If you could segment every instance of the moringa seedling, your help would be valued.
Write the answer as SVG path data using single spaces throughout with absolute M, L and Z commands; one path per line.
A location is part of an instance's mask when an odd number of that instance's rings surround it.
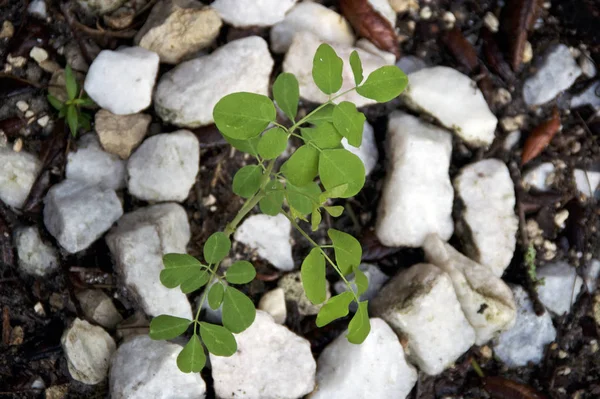
M 193 335 L 178 356 L 177 365 L 184 372 L 200 372 L 206 360 L 203 344 L 210 353 L 219 356 L 231 356 L 238 350 L 234 334 L 242 332 L 254 322 L 256 312 L 253 302 L 235 286 L 251 282 L 256 274 L 253 264 L 246 261 L 234 262 L 222 275 L 218 272 L 220 263 L 229 253 L 231 246 L 230 237 L 244 217 L 258 205 L 261 212 L 273 216 L 283 214 L 291 223 L 313 246 L 301 265 L 302 284 L 308 298 L 313 304 L 323 304 L 316 318 L 316 325 L 321 327 L 348 315 L 350 303 L 355 302 L 358 308 L 349 324 L 347 338 L 351 343 L 361 344 L 371 331 L 366 302 L 359 299 L 368 287 L 368 279 L 359 268 L 362 254 L 361 245 L 353 236 L 333 228 L 327 231 L 331 244 L 319 245 L 300 226 L 299 222 L 310 222 L 313 232 L 319 228 L 323 211 L 336 218 L 343 213 L 344 207 L 327 205 L 330 198 L 351 198 L 361 190 L 365 182 L 365 169 L 361 160 L 342 146 L 342 137 L 355 147 L 361 146 L 365 117 L 352 102 L 344 101 L 335 104 L 335 100 L 352 91 L 379 102 L 387 102 L 398 96 L 407 86 L 407 76 L 395 66 L 384 66 L 372 72 L 365 80 L 359 54 L 354 50 L 349 59 L 355 86 L 341 94 L 343 61 L 328 44 L 321 44 L 313 59 L 312 77 L 317 87 L 329 96 L 329 100 L 298 120 L 299 85 L 295 75 L 288 73 L 280 73 L 273 85 L 273 97 L 280 110 L 290 119 L 290 128 L 277 122 L 275 104 L 267 96 L 245 92 L 226 95 L 215 106 L 213 114 L 216 125 L 225 138 L 233 147 L 254 157 L 257 163 L 242 167 L 233 178 L 233 192 L 247 201 L 223 231 L 212 234 L 203 246 L 203 262 L 187 254 L 165 254 L 160 279 L 167 288 L 179 287 L 186 294 L 206 286 L 194 320 L 164 315 L 154 318 L 149 326 L 152 339 L 172 339 L 186 332 L 193 324 Z M 336 271 L 349 290 L 326 300 L 326 270 L 327 264 Z M 222 308 L 222 326 L 200 321 L 200 311 L 205 300 L 212 309 Z M 276 170 L 276 161 L 286 149 L 290 136 L 299 139 L 303 144 Z M 355 290 L 346 277 L 353 273 Z
M 73 137 L 76 137 L 77 132 L 80 127 L 90 131 L 91 116 L 81 110 L 82 107 L 91 107 L 96 105 L 78 85 L 74 73 L 68 64 L 65 69 L 65 87 L 68 99 L 63 103 L 57 98 L 48 93 L 47 97 L 48 101 L 55 109 L 59 111 L 59 118 L 66 118 L 67 123 Z

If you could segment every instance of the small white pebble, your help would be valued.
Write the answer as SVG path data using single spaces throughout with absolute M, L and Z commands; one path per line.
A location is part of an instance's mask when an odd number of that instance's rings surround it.
M 568 210 L 564 209 L 556 213 L 554 220 L 555 225 L 561 229 L 565 227 L 565 221 L 569 218 L 569 214 Z
M 14 27 L 10 20 L 5 20 L 2 25 L 2 29 L 0 32 L 0 39 L 9 38 L 11 38 L 14 34 Z
M 484 17 L 484 23 L 487 28 L 491 31 L 493 32 L 497 32 L 499 28 L 499 21 L 496 16 L 492 13 L 491 12 L 487 12 Z
M 456 21 L 456 17 L 455 16 L 452 12 L 448 11 L 447 11 L 443 14 L 443 18 L 442 18 L 445 25 L 448 29 L 450 29 L 454 27 Z
M 29 108 L 29 104 L 26 102 L 21 100 L 16 103 L 16 107 L 21 111 L 24 112 L 28 110 Z
M 45 115 L 37 120 L 38 125 L 42 127 L 46 127 L 50 119 L 48 115 Z
M 39 315 L 41 316 L 45 316 L 46 314 L 46 313 L 42 304 L 40 303 L 42 302 L 37 302 L 34 307 L 34 311 Z
M 543 243 L 543 247 L 545 251 L 543 256 L 544 260 L 551 260 L 555 258 L 556 256 L 557 249 L 557 245 L 551 241 L 545 240 Z
M 568 357 L 568 355 L 565 351 L 561 350 L 559 350 L 558 354 L 558 358 L 561 359 L 566 359 L 564 358 Z
M 3 130 L 0 129 L 0 148 L 3 148 L 7 146 L 8 140 L 6 135 Z
M 596 353 L 599 350 L 600 346 L 598 343 L 598 341 L 594 339 L 595 340 L 590 341 L 590 348 L 592 353 Z
M 214 205 L 212 206 L 208 209 L 212 212 L 214 212 L 218 209 L 216 205 L 215 207 Z
M 425 7 L 420 10 L 420 15 L 421 19 L 426 20 L 430 19 L 432 17 L 433 13 L 430 7 L 428 6 Z
M 203 205 L 206 206 L 210 206 L 215 204 L 216 203 L 216 199 L 214 195 L 210 194 L 209 196 L 203 198 L 202 201 Z
M 543 3 L 543 8 L 546 9 L 550 9 L 551 7 L 551 2 L 549 1 L 547 1 Z
M 493 351 L 492 350 L 489 346 L 486 345 L 480 348 L 480 353 L 483 357 L 487 359 L 491 359 L 493 355 Z
M 565 376 L 570 374 L 571 373 L 571 369 L 568 367 L 566 367 L 566 368 L 560 371 L 559 374 L 565 375 Z
M 8 53 L 7 59 L 8 63 L 12 65 L 13 67 L 20 68 L 26 65 L 27 61 L 27 59 L 26 58 L 21 56 L 13 57 L 9 54 Z
M 500 88 L 495 91 L 493 96 L 493 100 L 496 104 L 500 106 L 504 106 L 508 104 L 512 101 L 512 97 L 510 92 L 506 89 L 504 88 Z
M 21 151 L 23 146 L 23 142 L 21 138 L 19 138 L 14 142 L 13 147 L 13 151 L 15 152 L 19 152 Z
M 31 50 L 29 54 L 31 58 L 35 60 L 38 64 L 43 62 L 47 60 L 49 56 L 46 50 L 42 48 L 35 46 L 31 49 Z
M 522 62 L 524 63 L 528 63 L 532 60 L 533 56 L 533 52 L 531 43 L 528 40 L 525 44 L 523 51 L 523 55 Z
M 31 387 L 31 389 L 37 390 L 41 390 L 46 388 L 44 381 L 39 377 L 38 377 L 32 382 Z
M 503 146 L 506 151 L 510 151 L 519 141 L 521 137 L 521 133 L 518 129 L 507 134 L 505 138 Z

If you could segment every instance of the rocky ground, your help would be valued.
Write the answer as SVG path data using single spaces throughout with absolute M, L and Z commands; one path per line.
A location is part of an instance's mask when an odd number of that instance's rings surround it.
M 600 398 L 599 188 L 600 178 L 600 85 L 596 66 L 600 58 L 600 7 L 592 0 L 547 1 L 395 0 L 345 1 L 243 0 L 66 0 L 0 0 L 0 303 L 2 326 L 0 349 L 0 398 L 176 397 L 181 398 L 411 398 Z M 324 217 L 324 224 L 356 235 L 363 245 L 363 270 L 368 277 L 373 331 L 363 346 L 350 345 L 344 337 L 349 317 L 318 329 L 314 323 L 318 309 L 302 294 L 298 268 L 309 247 L 284 217 L 250 216 L 237 230 L 231 259 L 251 259 L 258 271 L 257 279 L 243 288 L 260 310 L 254 325 L 237 337 L 239 353 L 230 358 L 217 358 L 200 374 L 179 373 L 175 364 L 180 342 L 151 341 L 147 336 L 149 319 L 164 312 L 189 318 L 200 295 L 165 289 L 158 280 L 164 252 L 199 254 L 206 238 L 233 218 L 243 202 L 230 191 L 233 174 L 251 160 L 228 146 L 213 124 L 212 107 L 223 95 L 240 90 L 267 94 L 280 71 L 292 72 L 299 77 L 302 114 L 325 100 L 310 81 L 313 53 L 321 42 L 330 42 L 344 60 L 357 47 L 367 72 L 394 63 L 409 74 L 409 89 L 398 99 L 379 106 L 356 94 L 352 99 L 367 116 L 359 155 L 368 173 L 366 186 L 358 196 L 338 203 L 347 211 L 339 219 Z M 66 100 L 64 66 L 69 65 L 98 107 L 83 111 L 93 116 L 93 127 L 74 138 L 45 97 L 48 92 L 62 101 Z M 345 289 L 333 272 L 328 277 L 332 294 Z M 203 319 L 219 323 L 220 312 L 205 308 Z M 317 242 L 326 238 L 324 228 L 312 234 Z

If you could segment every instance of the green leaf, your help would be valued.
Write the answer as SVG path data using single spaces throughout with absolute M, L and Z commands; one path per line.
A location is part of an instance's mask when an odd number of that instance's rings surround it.
M 63 105 L 63 106 L 59 111 L 58 117 L 60 118 L 64 118 L 66 116 L 67 110 L 69 107 L 67 105 Z
M 304 260 L 301 266 L 301 276 L 302 284 L 308 299 L 315 305 L 322 303 L 326 300 L 327 289 L 326 288 L 326 280 L 325 259 L 319 248 L 313 248 L 309 254 Z
M 261 138 L 262 137 L 258 136 L 245 140 L 233 139 L 227 136 L 223 135 L 224 139 L 233 147 L 240 151 L 247 153 L 253 156 L 258 156 L 258 144 Z
M 287 147 L 288 139 L 288 135 L 284 129 L 278 127 L 267 130 L 263 135 L 258 143 L 258 152 L 260 156 L 267 160 L 276 158 L 284 152 Z
M 351 53 L 351 54 L 349 58 L 349 63 L 350 63 L 354 78 L 355 83 L 357 86 L 362 82 L 363 78 L 363 70 L 361 61 L 359 56 L 356 50 Z
M 209 305 L 211 309 L 215 310 L 220 307 L 223 300 L 224 292 L 224 285 L 219 282 L 215 282 L 210 288 L 207 295 Z
M 91 129 L 91 116 L 86 113 L 79 111 L 79 125 L 86 131 L 92 130 Z
M 273 96 L 278 106 L 288 117 L 293 122 L 297 113 L 299 98 L 299 85 L 295 76 L 290 73 L 281 73 L 274 82 L 273 87 Z
M 260 188 L 262 177 L 262 171 L 260 166 L 256 165 L 247 165 L 238 170 L 233 179 L 232 189 L 235 194 L 243 198 L 249 198 L 257 192 Z
M 221 232 L 215 232 L 208 238 L 204 246 L 203 251 L 204 256 L 205 260 L 211 264 L 215 264 L 219 262 L 226 257 L 229 252 L 231 248 L 231 243 L 227 235 Z
M 234 139 L 249 139 L 258 136 L 268 125 L 272 121 L 276 120 L 276 111 L 273 102 L 266 96 L 253 93 L 243 92 L 239 92 L 224 96 L 215 106 L 213 113 L 213 117 L 218 128 L 223 134 Z
M 343 80 L 342 76 L 343 62 L 341 58 L 337 56 L 334 50 L 330 45 L 323 43 L 318 48 L 313 59 L 312 77 L 318 88 L 325 94 L 332 94 L 338 91 L 342 86 Z
M 344 101 L 338 104 L 333 111 L 333 123 L 335 127 L 341 135 L 347 138 L 349 144 L 355 147 L 360 147 L 362 140 L 363 129 L 366 118 L 361 112 L 357 111 L 356 106 L 352 103 Z
M 87 97 L 83 97 L 77 100 L 78 105 L 81 107 L 89 108 L 90 107 L 95 107 L 96 105 L 96 103 L 90 98 L 86 96 Z
M 183 282 L 181 283 L 180 288 L 183 293 L 187 294 L 197 290 L 205 285 L 209 282 L 210 278 L 210 274 L 205 270 L 199 270 L 190 276 Z
M 314 180 L 318 173 L 319 157 L 319 151 L 313 147 L 308 145 L 303 145 L 297 149 L 287 161 L 281 166 L 281 171 L 286 178 L 294 185 L 299 186 L 303 186 L 308 184 Z
M 338 266 L 344 275 L 351 273 L 354 268 L 360 265 L 362 254 L 362 249 L 358 240 L 349 234 L 333 229 L 328 229 L 328 235 L 333 243 L 336 260 Z
M 217 325 L 204 322 L 200 322 L 200 332 L 202 339 L 208 350 L 211 353 L 218 356 L 225 356 L 227 357 L 233 355 L 237 350 L 237 344 L 235 338 L 231 332 L 222 326 Z
M 250 262 L 246 261 L 237 261 L 228 268 L 226 272 L 226 279 L 229 283 L 236 284 L 245 284 L 250 282 L 254 279 L 256 275 L 256 271 L 254 267 Z
M 304 128 L 300 130 L 303 138 L 311 142 L 321 149 L 325 149 L 340 148 L 342 137 L 331 122 L 325 122 L 318 125 L 314 128 Z
M 155 340 L 167 340 L 175 338 L 184 333 L 192 322 L 191 320 L 168 315 L 160 315 L 154 318 L 153 318 L 150 324 L 149 337 Z
M 256 315 L 256 311 L 253 303 L 248 297 L 238 290 L 232 287 L 227 287 L 225 291 L 222 312 L 222 317 L 223 325 L 230 331 L 234 333 L 240 333 L 249 327 L 253 322 Z
M 322 327 L 337 319 L 347 316 L 349 312 L 348 308 L 354 297 L 353 293 L 346 291 L 329 299 L 318 312 L 316 320 L 316 324 L 318 327 Z
M 399 68 L 393 65 L 387 65 L 379 68 L 371 73 L 363 84 L 356 89 L 357 93 L 364 97 L 375 100 L 379 102 L 387 102 L 399 96 L 406 87 L 408 83 L 408 77 Z
M 370 323 L 368 313 L 368 301 L 364 301 L 359 303 L 358 310 L 350 322 L 349 325 L 347 337 L 348 341 L 355 344 L 361 344 L 365 340 L 368 335 L 370 331 Z
M 64 104 L 57 98 L 49 94 L 48 93 L 47 98 L 48 102 L 50 103 L 52 107 L 59 111 L 61 110 Z
M 344 207 L 342 206 L 325 206 L 324 209 L 333 217 L 338 217 L 343 213 L 344 209 Z
M 161 270 L 160 276 L 160 280 L 163 285 L 168 288 L 174 288 L 181 284 L 188 279 L 189 279 L 192 274 L 200 270 L 204 266 L 195 258 L 186 254 L 169 253 L 163 256 L 163 262 L 165 269 Z
M 285 194 L 283 184 L 277 180 L 272 180 L 266 185 L 265 190 L 266 196 L 262 198 L 259 202 L 259 207 L 261 211 L 266 214 L 271 216 L 275 216 L 279 214 L 282 208 Z
M 312 182 L 307 185 L 299 187 L 295 186 L 291 183 L 287 183 L 286 188 L 286 196 L 289 205 L 301 214 L 306 215 L 312 212 L 314 206 L 319 204 L 319 196 L 321 192 L 318 183 Z
M 317 231 L 320 223 L 321 223 L 322 217 L 318 207 L 315 206 L 312 212 L 311 219 L 311 227 L 312 231 Z
M 74 74 L 70 66 L 68 64 L 65 69 L 65 81 L 66 89 L 69 100 L 73 100 L 77 97 L 78 91 L 78 87 L 76 79 Z
M 332 116 L 334 105 L 332 104 L 326 104 L 321 108 L 308 115 L 306 121 L 314 124 L 318 124 L 324 122 L 332 122 Z
M 353 268 L 354 274 L 354 282 L 357 288 L 357 295 L 359 296 L 363 294 L 368 288 L 368 284 L 369 282 L 367 277 L 366 276 L 358 266 L 357 266 Z
M 71 133 L 74 137 L 77 135 L 78 127 L 78 114 L 76 109 L 74 105 L 70 105 L 68 106 L 67 107 L 67 112 L 66 117 Z
M 177 358 L 177 365 L 180 370 L 185 373 L 198 373 L 202 370 L 206 362 L 206 356 L 204 352 L 204 349 L 197 335 L 193 335 L 180 353 Z
M 363 162 L 355 155 L 344 149 L 331 149 L 321 151 L 319 158 L 318 167 L 321 181 L 327 192 L 338 186 L 346 184 L 348 185 L 344 191 L 338 197 L 347 198 L 355 195 L 363 188 L 365 181 L 365 170 Z
M 325 203 L 329 198 L 339 198 L 343 196 L 347 190 L 348 186 L 348 184 L 341 184 L 343 185 L 336 186 L 329 189 L 324 192 L 319 196 L 319 200 L 321 203 Z

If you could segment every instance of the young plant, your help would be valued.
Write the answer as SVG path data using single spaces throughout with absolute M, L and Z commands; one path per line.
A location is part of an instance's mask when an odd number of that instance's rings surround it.
M 312 76 L 317 87 L 330 99 L 298 121 L 299 84 L 295 76 L 289 73 L 279 75 L 273 85 L 273 97 L 280 110 L 289 118 L 291 126 L 287 127 L 276 121 L 276 109 L 272 100 L 263 95 L 244 92 L 226 95 L 216 105 L 213 111 L 215 123 L 225 138 L 233 147 L 254 157 L 258 163 L 242 167 L 233 177 L 233 192 L 247 200 L 223 232 L 216 232 L 209 237 L 203 248 L 204 263 L 186 254 L 168 254 L 164 256 L 164 268 L 160 275 L 161 282 L 168 288 L 179 287 L 186 294 L 206 286 L 194 320 L 162 315 L 152 319 L 149 335 L 154 339 L 172 339 L 184 333 L 193 323 L 193 335 L 176 360 L 182 372 L 198 372 L 203 368 L 206 359 L 202 344 L 215 356 L 232 356 L 238 348 L 233 333 L 240 333 L 250 326 L 255 318 L 255 309 L 251 300 L 234 286 L 251 282 L 257 273 L 250 262 L 239 261 L 230 266 L 223 275 L 218 273 L 220 263 L 229 253 L 231 246 L 230 237 L 244 217 L 257 206 L 263 213 L 273 216 L 281 214 L 314 246 L 301 264 L 302 284 L 308 298 L 313 304 L 323 304 L 315 323 L 320 327 L 349 314 L 349 304 L 356 301 L 357 311 L 350 321 L 347 337 L 350 342 L 360 345 L 371 331 L 366 302 L 359 299 L 368 287 L 368 280 L 359 268 L 362 252 L 360 243 L 349 234 L 333 229 L 327 231 L 331 244 L 319 245 L 299 225 L 300 221 L 310 222 L 313 232 L 319 228 L 323 210 L 335 218 L 342 214 L 344 207 L 327 205 L 330 198 L 350 198 L 360 191 L 365 181 L 365 169 L 361 160 L 341 145 L 342 137 L 355 148 L 361 145 L 365 117 L 351 101 L 333 102 L 354 89 L 364 97 L 385 103 L 398 96 L 407 85 L 407 76 L 395 66 L 385 66 L 373 71 L 364 81 L 361 61 L 356 51 L 351 54 L 350 62 L 355 84 L 351 89 L 338 94 L 343 84 L 342 74 L 343 62 L 329 45 L 323 43 L 317 50 L 313 60 Z M 328 263 L 350 289 L 326 301 L 326 267 Z M 200 321 L 200 310 L 206 299 L 213 310 L 222 306 L 222 326 Z M 276 171 L 276 160 L 285 150 L 292 135 L 303 143 Z M 346 277 L 353 273 L 355 290 Z
M 91 116 L 81 110 L 82 107 L 88 107 L 96 105 L 87 95 L 83 90 L 79 88 L 74 73 L 68 64 L 65 69 L 65 86 L 68 99 L 64 103 L 50 94 L 46 95 L 49 102 L 59 113 L 59 118 L 66 118 L 67 123 L 73 137 L 76 137 L 77 132 L 80 127 L 90 131 Z

